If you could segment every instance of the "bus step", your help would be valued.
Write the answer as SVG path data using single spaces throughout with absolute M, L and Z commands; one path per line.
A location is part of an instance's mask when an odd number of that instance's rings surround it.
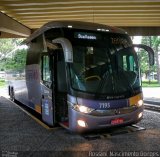
M 69 129 L 69 121 L 66 121 L 58 123 L 61 124 L 59 125 L 67 129 Z
M 128 126 L 128 130 L 129 128 L 131 132 L 139 131 L 146 130 L 146 128 L 142 127 L 139 126 L 134 124 L 135 125 Z
M 82 136 L 86 139 L 89 140 L 93 140 L 100 139 L 102 137 L 99 135 L 92 135 L 88 136 Z
M 103 131 L 99 131 L 92 133 L 87 133 L 82 135 L 83 137 L 84 138 L 88 140 L 93 140 L 100 139 L 109 138 L 113 136 L 125 134 L 129 133 L 134 132 L 145 130 L 145 128 L 143 127 L 141 127 L 137 125 L 131 125 L 129 126 L 117 128 L 110 128 L 107 130 Z

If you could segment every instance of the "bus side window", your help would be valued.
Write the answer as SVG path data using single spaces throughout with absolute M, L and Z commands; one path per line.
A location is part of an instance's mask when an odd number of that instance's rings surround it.
M 128 71 L 135 71 L 136 67 L 133 56 L 123 56 L 123 70 Z
M 127 71 L 127 56 L 123 56 L 123 70 Z
M 50 87 L 51 83 L 51 74 L 49 60 L 49 56 L 42 56 L 41 61 L 41 65 L 42 79 L 43 83 L 48 87 Z

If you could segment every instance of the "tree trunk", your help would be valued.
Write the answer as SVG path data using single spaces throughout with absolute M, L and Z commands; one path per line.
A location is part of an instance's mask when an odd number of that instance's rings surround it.
M 150 76 L 151 72 L 151 68 L 149 63 L 149 85 L 151 82 L 151 74 Z M 149 42 L 151 48 L 152 46 L 151 35 L 150 37 L 149 35 Z
M 157 78 L 159 85 L 160 83 L 160 70 L 159 57 L 158 50 L 158 46 L 156 44 L 155 51 L 156 51 L 155 54 L 156 61 L 157 71 Z

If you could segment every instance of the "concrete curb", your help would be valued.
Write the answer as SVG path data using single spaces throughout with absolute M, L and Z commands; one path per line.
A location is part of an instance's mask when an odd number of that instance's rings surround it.
M 149 104 L 145 104 L 148 103 L 148 100 L 146 103 L 144 100 L 145 103 L 144 107 L 145 105 L 145 109 L 151 110 L 155 111 L 160 112 L 160 106 L 159 106 L 156 104 L 153 105 L 153 102 L 150 101 Z
M 160 107 L 160 101 L 156 101 L 148 100 L 144 100 L 144 103 L 156 105 L 159 105 Z

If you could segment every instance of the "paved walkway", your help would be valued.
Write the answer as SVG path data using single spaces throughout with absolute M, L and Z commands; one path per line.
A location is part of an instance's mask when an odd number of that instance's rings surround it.
M 148 87 L 141 89 L 143 90 L 144 102 L 147 103 L 156 105 L 160 105 L 160 87 L 155 87 L 153 88 Z
M 8 98 L 9 98 L 7 86 L 2 88 L 0 86 L 0 96 L 2 96 Z
M 138 125 L 147 129 L 144 131 L 140 131 L 132 133 L 125 133 L 112 135 L 112 136 L 100 139 L 90 140 L 89 141 L 77 134 L 73 134 L 62 128 L 57 129 L 53 130 L 48 130 L 40 125 L 10 101 L 0 96 L 0 156 L 4 157 L 8 156 L 9 157 L 59 157 L 63 156 L 68 157 L 87 157 L 93 155 L 89 155 L 89 152 L 108 152 L 112 151 L 117 152 L 136 152 L 141 150 L 141 153 L 146 152 L 157 152 L 157 156 L 159 156 L 158 152 L 160 149 L 160 117 L 158 112 L 145 111 L 143 120 L 136 125 Z M 108 130 L 106 129 L 106 133 L 108 134 Z M 102 156 L 108 156 L 107 154 Z
M 67 150 L 68 151 L 72 148 L 73 144 L 75 146 L 85 142 L 85 140 L 82 136 L 74 135 L 74 139 L 73 137 L 71 133 L 70 133 L 66 130 L 62 128 L 57 128 L 59 129 L 54 128 L 49 130 L 43 127 L 33 119 L 15 105 L 11 102 L 3 97 L 0 97 L 0 157 L 7 157 L 5 156 L 12 157 L 45 157 L 46 153 L 48 157 L 53 156 L 61 156 L 63 155 L 63 151 Z M 75 156 L 75 152 L 71 152 L 70 156 Z M 56 150 L 58 154 L 56 155 Z M 50 152 L 52 154 L 48 155 Z M 84 150 L 86 149 L 88 148 L 84 148 Z

